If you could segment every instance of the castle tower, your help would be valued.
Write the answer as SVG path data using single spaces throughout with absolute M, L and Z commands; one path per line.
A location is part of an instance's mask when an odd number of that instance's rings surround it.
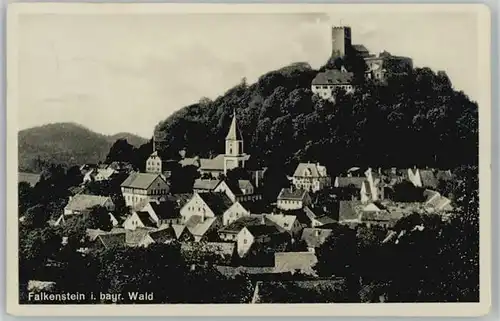
M 349 51 L 351 47 L 351 28 L 346 26 L 333 26 L 332 29 L 332 57 L 341 57 L 346 55 Z
M 246 158 L 243 147 L 243 138 L 239 130 L 237 124 L 236 113 L 234 110 L 233 116 L 229 130 L 225 140 L 224 170 L 224 175 L 229 170 L 233 169 L 237 167 L 243 167 L 246 165 L 244 163 Z

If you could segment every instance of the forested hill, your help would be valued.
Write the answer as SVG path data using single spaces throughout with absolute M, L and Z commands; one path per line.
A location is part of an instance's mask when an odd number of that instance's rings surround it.
M 246 152 L 252 155 L 253 161 L 266 166 L 276 164 L 290 168 L 300 161 L 318 161 L 326 165 L 330 171 L 335 172 L 353 166 L 433 166 L 450 168 L 464 164 L 477 164 L 478 150 L 478 106 L 462 92 L 456 92 L 444 71 L 436 73 L 428 68 L 415 68 L 411 74 L 394 76 L 388 79 L 387 86 L 364 82 L 352 96 L 340 94 L 335 105 L 312 96 L 310 86 L 317 72 L 304 62 L 266 73 L 256 83 L 249 85 L 244 80 L 213 101 L 204 98 L 197 104 L 185 107 L 158 124 L 155 129 L 161 152 L 170 157 L 175 157 L 180 149 L 185 148 L 188 155 L 206 156 L 222 152 L 233 109 L 237 112 L 239 125 L 244 135 Z
M 128 133 L 121 133 L 111 136 L 107 136 L 92 131 L 80 125 L 73 123 L 55 123 L 23 130 L 18 133 L 19 165 L 19 170 L 30 172 L 40 172 L 42 169 L 51 164 L 60 164 L 65 166 L 80 165 L 84 163 L 96 163 L 100 161 L 104 161 L 113 143 L 118 139 L 123 138 L 133 145 L 139 145 L 147 142 L 144 138 Z

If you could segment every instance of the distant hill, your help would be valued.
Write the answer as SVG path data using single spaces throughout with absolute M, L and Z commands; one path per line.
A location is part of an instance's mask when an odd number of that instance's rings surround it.
M 30 172 L 38 172 L 47 164 L 53 163 L 69 166 L 85 163 L 96 163 L 104 160 L 111 146 L 117 139 L 124 138 L 131 144 L 137 147 L 147 142 L 144 138 L 128 133 L 120 133 L 109 136 L 94 132 L 85 127 L 75 123 L 54 123 L 22 130 L 18 132 L 19 170 Z

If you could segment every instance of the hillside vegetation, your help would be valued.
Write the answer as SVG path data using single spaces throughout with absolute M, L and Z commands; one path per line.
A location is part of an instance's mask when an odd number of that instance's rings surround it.
M 478 106 L 463 93 L 455 90 L 445 72 L 436 73 L 428 68 L 417 68 L 408 74 L 391 76 L 385 86 L 369 81 L 358 83 L 358 90 L 352 95 L 339 93 L 335 105 L 312 95 L 310 85 L 317 72 L 306 63 L 297 63 L 262 75 L 255 84 L 248 85 L 245 80 L 214 100 L 202 99 L 199 103 L 182 108 L 156 126 L 155 133 L 161 153 L 169 157 L 176 157 L 179 150 L 185 148 L 188 155 L 207 156 L 223 152 L 225 138 L 233 111 L 237 112 L 239 125 L 244 136 L 246 152 L 252 155 L 252 161 L 255 165 L 264 166 L 279 164 L 290 170 L 300 161 L 317 161 L 326 165 L 332 174 L 353 166 L 432 166 L 450 168 L 465 164 L 477 164 L 478 146 Z
M 39 172 L 44 168 L 50 164 L 60 164 L 68 167 L 85 163 L 96 163 L 100 161 L 104 161 L 109 150 L 112 145 L 117 139 L 124 138 L 133 145 L 138 145 L 146 143 L 145 139 L 129 133 L 122 133 L 111 136 L 103 135 L 92 131 L 80 125 L 73 123 L 55 123 L 23 130 L 18 133 L 19 170 L 30 172 Z

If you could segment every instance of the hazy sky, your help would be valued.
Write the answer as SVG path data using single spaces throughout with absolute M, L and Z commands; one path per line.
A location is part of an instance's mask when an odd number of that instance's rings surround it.
M 353 43 L 361 43 L 374 53 L 385 49 L 393 54 L 411 56 L 416 66 L 428 66 L 435 70 L 446 70 L 456 89 L 463 90 L 473 99 L 477 99 L 478 89 L 477 16 L 473 13 L 414 13 L 300 14 L 242 14 L 72 15 L 24 15 L 20 18 L 18 35 L 19 123 L 20 129 L 48 123 L 69 121 L 79 123 L 98 132 L 109 134 L 125 131 L 149 137 L 158 122 L 183 106 L 196 102 L 203 96 L 215 99 L 246 76 L 251 83 L 264 73 L 293 62 L 307 61 L 316 69 L 326 61 L 330 53 L 330 27 L 340 23 L 351 26 Z

